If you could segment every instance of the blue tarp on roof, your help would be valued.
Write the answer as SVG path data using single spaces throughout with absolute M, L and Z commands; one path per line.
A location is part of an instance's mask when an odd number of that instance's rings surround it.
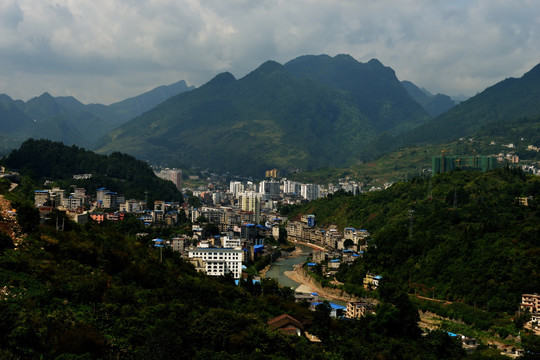
M 351 256 L 355 257 L 359 257 L 359 255 L 358 254 L 354 254 Z
M 346 308 L 347 307 L 343 306 L 333 303 L 329 302 L 331 309 L 342 310 L 346 310 Z M 313 303 L 311 304 L 315 306 L 323 304 L 323 302 L 314 302 L 316 303 Z
M 318 296 L 318 293 L 314 292 L 312 292 L 311 295 L 316 296 Z
M 335 262 L 333 263 L 337 262 L 341 262 L 340 261 L 339 259 L 332 259 L 334 260 L 330 260 L 330 262 Z
M 316 263 L 307 263 L 307 266 L 315 266 L 318 264 Z
M 382 279 L 382 276 L 376 275 L 378 276 L 374 276 L 374 279 L 378 279 L 378 280 Z

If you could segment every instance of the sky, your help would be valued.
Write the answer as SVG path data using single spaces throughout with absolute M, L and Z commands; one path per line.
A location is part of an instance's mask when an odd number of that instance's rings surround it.
M 283 64 L 301 55 L 326 55 L 349 54 L 362 63 L 374 58 L 394 69 L 399 80 L 409 80 L 433 93 L 473 95 L 508 77 L 519 77 L 540 62 L 540 1 L 536 0 L 301 0 L 0 0 L 0 92 L 25 101 L 46 92 L 54 96 L 73 96 L 83 102 L 108 104 L 143 93 L 155 87 L 185 80 L 188 85 L 200 86 L 221 72 L 230 71 L 238 80 L 269 59 Z

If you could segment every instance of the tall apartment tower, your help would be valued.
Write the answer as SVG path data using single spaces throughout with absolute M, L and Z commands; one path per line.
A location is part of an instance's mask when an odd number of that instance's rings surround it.
M 266 195 L 273 196 L 279 196 L 280 192 L 280 184 L 278 181 L 272 180 L 265 180 L 260 182 L 259 187 L 259 193 Z
M 301 196 L 310 201 L 319 198 L 319 185 L 313 184 L 302 184 L 301 187 Z
M 174 168 L 172 169 L 167 168 L 155 173 L 157 177 L 158 176 L 159 178 L 173 182 L 177 188 L 181 193 L 182 189 L 182 170 Z
M 236 181 L 231 181 L 230 183 L 229 192 L 232 193 L 234 198 L 237 198 L 240 193 L 244 192 L 245 188 L 244 184 L 242 182 Z
M 239 204 L 243 211 L 249 211 L 253 212 L 255 216 L 255 220 L 258 224 L 260 216 L 261 194 L 253 191 L 250 191 L 239 194 Z

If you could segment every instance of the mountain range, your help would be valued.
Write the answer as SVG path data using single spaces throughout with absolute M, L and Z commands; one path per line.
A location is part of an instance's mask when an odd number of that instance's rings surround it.
M 0 140 L 4 139 L 4 148 L 15 148 L 26 138 L 39 137 L 90 148 L 102 153 L 125 152 L 144 160 L 164 163 L 169 166 L 210 168 L 217 171 L 259 176 L 268 168 L 312 170 L 324 167 L 346 167 L 373 159 L 403 146 L 444 142 L 475 134 L 489 124 L 523 118 L 535 119 L 540 117 L 540 64 L 520 78 L 509 78 L 458 104 L 445 94 L 434 94 L 408 81 L 399 81 L 394 71 L 375 58 L 364 64 L 347 55 L 305 55 L 282 64 L 269 60 L 239 80 L 227 72 L 219 74 L 199 88 L 188 87 L 184 81 L 157 88 L 147 93 L 108 106 L 97 104 L 84 105 L 73 97 L 54 97 L 46 93 L 27 102 L 0 95 Z
M 362 148 L 383 132 L 397 135 L 426 122 L 431 118 L 401 85 L 393 70 L 374 59 L 364 64 L 347 55 L 329 56 L 301 56 L 283 65 L 270 60 L 239 80 L 229 73 L 222 73 L 198 89 L 175 96 L 148 112 L 122 125 L 104 138 L 96 149 L 101 152 L 125 151 L 141 159 L 166 162 L 173 166 L 192 165 L 241 174 L 260 174 L 266 169 L 276 167 L 282 169 L 290 168 L 313 169 L 323 166 L 353 164 L 361 155 Z
M 99 104 L 93 104 L 85 105 L 73 97 L 53 97 L 48 92 L 25 102 L 21 100 L 14 100 L 6 94 L 0 94 L 0 138 L 4 140 L 3 146 L 4 150 L 16 147 L 25 140 L 29 138 L 44 138 L 59 141 L 69 145 L 74 144 L 90 148 L 99 139 L 121 124 L 141 114 L 174 95 L 193 89 L 182 80 L 174 84 L 158 87 L 148 92 L 107 106 Z

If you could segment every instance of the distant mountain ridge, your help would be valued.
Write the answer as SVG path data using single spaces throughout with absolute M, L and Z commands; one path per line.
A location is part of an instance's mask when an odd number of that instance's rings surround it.
M 447 111 L 455 106 L 455 102 L 450 96 L 442 94 L 438 94 L 434 95 L 425 89 L 424 88 L 420 88 L 413 83 L 409 81 L 402 81 L 401 84 L 405 89 L 424 109 L 430 116 L 435 117 Z
M 141 114 L 167 99 L 184 91 L 193 90 L 183 80 L 170 85 L 158 87 L 146 93 L 107 106 L 98 104 L 85 105 L 73 97 L 53 97 L 48 92 L 27 101 L 15 100 L 4 94 L 0 94 L 0 138 L 5 138 L 4 148 L 14 148 L 28 138 L 43 138 L 86 147 L 90 147 L 99 139 L 121 124 Z
M 383 131 L 397 135 L 430 119 L 422 107 L 411 98 L 401 86 L 392 69 L 385 67 L 376 59 L 364 65 L 347 55 L 339 55 L 333 58 L 326 55 L 301 57 L 282 65 L 273 61 L 267 61 L 238 81 L 231 73 L 222 73 L 199 88 L 176 96 L 137 118 L 126 123 L 108 135 L 96 149 L 101 152 L 124 151 L 142 159 L 167 161 L 171 166 L 192 165 L 241 174 L 259 174 L 268 167 L 311 169 L 332 164 L 355 163 L 361 154 L 361 148 Z
M 408 144 L 432 142 L 441 142 L 473 134 L 487 124 L 499 121 L 510 121 L 523 117 L 535 118 L 540 116 L 540 64 L 538 64 L 520 78 L 508 78 L 490 87 L 473 97 L 461 103 L 434 119 L 399 137 L 399 144 Z

